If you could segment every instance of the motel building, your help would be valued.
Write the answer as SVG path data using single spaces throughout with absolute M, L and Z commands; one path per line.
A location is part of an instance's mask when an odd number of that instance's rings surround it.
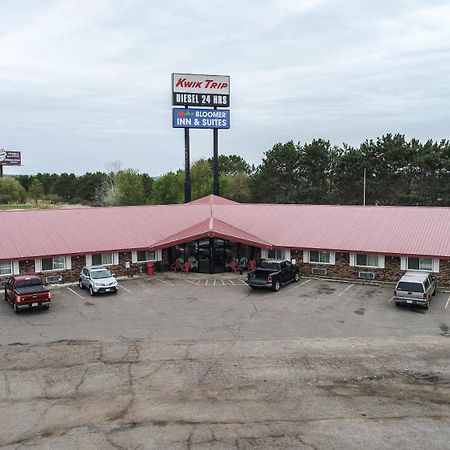
M 39 274 L 49 283 L 76 282 L 83 265 L 105 265 L 118 276 L 130 276 L 145 272 L 147 262 L 153 262 L 158 270 L 171 270 L 177 263 L 180 269 L 188 261 L 190 271 L 211 274 L 231 271 L 234 261 L 245 269 L 249 261 L 269 257 L 293 259 L 300 265 L 302 275 L 351 280 L 373 280 L 377 282 L 395 282 L 408 270 L 432 272 L 437 276 L 439 286 L 450 288 L 450 208 L 426 207 L 335 206 L 292 204 L 242 204 L 217 196 L 211 195 L 185 204 L 169 205 L 18 211 L 0 211 L 1 240 L 0 245 L 0 281 L 6 280 L 13 274 Z

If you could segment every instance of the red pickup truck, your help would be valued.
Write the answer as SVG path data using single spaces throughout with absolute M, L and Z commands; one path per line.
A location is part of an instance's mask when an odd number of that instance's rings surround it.
M 48 287 L 44 286 L 40 277 L 33 275 L 29 276 L 13 276 L 5 283 L 5 300 L 9 302 L 13 307 L 15 313 L 18 314 L 23 309 L 48 309 L 51 301 L 51 294 Z

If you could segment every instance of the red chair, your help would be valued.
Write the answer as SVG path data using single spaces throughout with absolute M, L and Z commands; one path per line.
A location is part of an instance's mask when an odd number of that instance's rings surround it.
M 240 269 L 239 265 L 234 261 L 231 261 L 229 264 L 230 269 L 231 267 L 232 272 L 236 272 L 235 273 L 239 271 Z
M 172 263 L 170 269 L 172 269 L 170 270 L 175 272 L 179 270 L 180 270 L 180 266 L 179 265 L 178 259 L 176 260 Z
M 256 261 L 252 259 L 248 261 L 248 270 L 249 272 L 257 270 L 256 269 Z
M 190 262 L 185 262 L 183 268 L 182 267 L 182 272 L 186 273 L 190 272 L 191 268 L 191 266 Z

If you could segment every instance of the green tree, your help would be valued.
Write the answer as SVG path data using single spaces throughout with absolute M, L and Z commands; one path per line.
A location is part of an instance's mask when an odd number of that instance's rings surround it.
M 329 203 L 330 199 L 331 180 L 333 156 L 337 150 L 331 146 L 329 141 L 319 139 L 311 141 L 311 144 L 298 145 L 299 157 L 300 187 L 298 199 L 303 203 L 324 204 Z
M 212 193 L 212 183 L 213 175 L 211 167 L 208 161 L 204 159 L 200 159 L 192 164 L 191 169 L 191 194 L 193 200 L 199 198 L 203 197 Z
M 0 177 L 0 203 L 23 203 L 26 198 L 26 194 L 25 190 L 19 182 L 15 178 L 9 177 Z
M 127 169 L 116 174 L 116 184 L 118 195 L 118 204 L 122 206 L 145 204 L 145 197 L 142 179 L 138 172 L 132 169 Z
M 284 144 L 278 143 L 270 150 L 265 153 L 261 164 L 257 167 L 251 184 L 252 196 L 253 200 L 257 202 L 278 203 L 295 203 L 299 200 L 300 178 L 300 153 L 292 140 Z
M 250 165 L 241 156 L 235 155 L 219 155 L 219 169 L 221 174 L 232 175 L 243 172 L 250 175 L 251 169 Z M 207 161 L 210 166 L 211 174 L 213 170 L 213 158 L 209 158 Z
M 156 179 L 153 184 L 152 204 L 169 204 L 184 203 L 184 171 L 180 170 L 177 173 L 169 172 Z
M 36 177 L 31 183 L 28 189 L 28 194 L 35 202 L 37 204 L 39 199 L 41 199 L 43 195 L 44 190 L 42 184 Z
M 221 189 L 224 197 L 238 202 L 245 203 L 251 202 L 251 178 L 247 173 L 239 172 L 233 175 L 224 175 L 224 179 L 221 183 Z

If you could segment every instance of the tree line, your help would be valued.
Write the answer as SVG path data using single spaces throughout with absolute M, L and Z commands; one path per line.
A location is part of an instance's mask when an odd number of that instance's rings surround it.
M 408 141 L 400 134 L 387 134 L 375 140 L 367 140 L 358 147 L 346 145 L 334 146 L 327 140 L 317 139 L 305 144 L 290 142 L 276 144 L 265 153 L 259 166 L 251 166 L 242 157 L 235 155 L 221 155 L 219 160 L 220 172 L 220 195 L 239 202 L 331 204 L 363 204 L 364 172 L 366 173 L 366 204 L 379 205 L 419 205 L 450 206 L 450 144 L 448 140 L 421 142 L 415 139 Z M 111 163 L 104 172 L 87 173 L 80 176 L 66 173 L 58 174 L 39 173 L 35 175 L 21 175 L 0 179 L 0 203 L 48 200 L 46 201 L 94 205 L 172 204 L 184 202 L 184 171 L 169 172 L 155 179 L 148 174 L 129 169 L 122 169 L 120 163 Z M 212 193 L 212 170 L 213 162 L 210 158 L 195 161 L 191 168 L 192 200 Z

